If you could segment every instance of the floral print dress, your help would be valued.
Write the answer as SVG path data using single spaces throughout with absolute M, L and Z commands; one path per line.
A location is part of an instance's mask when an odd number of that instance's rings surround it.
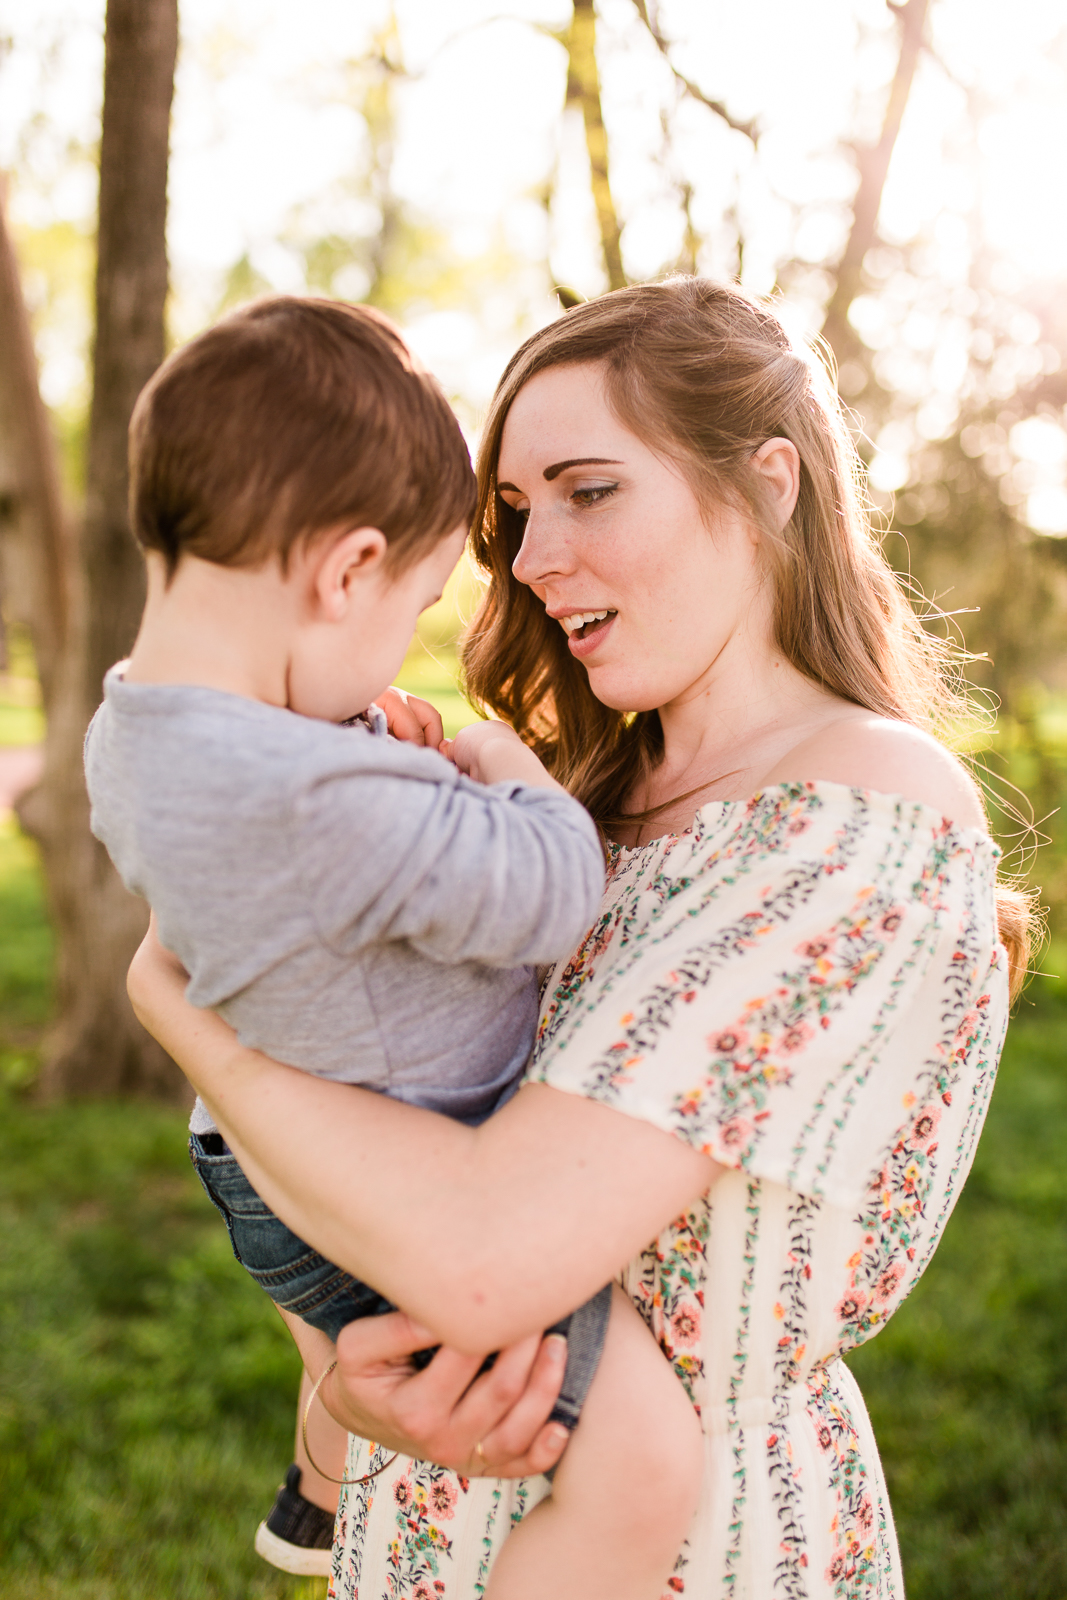
M 920 803 L 820 782 L 774 785 L 747 801 L 706 804 L 690 831 L 634 848 L 613 848 L 603 912 L 574 957 L 558 966 L 546 989 L 531 1079 L 602 1102 L 685 1140 L 729 1169 L 690 1212 L 672 1221 L 621 1278 L 699 1412 L 707 1442 L 702 1500 L 663 1600 L 903 1600 L 904 1589 L 884 1477 L 861 1395 L 840 1357 L 879 1331 L 925 1269 L 966 1177 L 988 1104 L 1008 1014 L 1006 956 L 997 939 L 994 894 L 997 849 L 981 831 L 956 827 Z M 546 1480 L 473 1480 L 401 1457 L 372 1482 L 341 1494 L 330 1593 L 337 1600 L 473 1600 L 483 1594 L 493 1558 L 513 1525 L 549 1491 Z M 351 1440 L 348 1475 L 363 1475 L 384 1459 L 363 1441 Z

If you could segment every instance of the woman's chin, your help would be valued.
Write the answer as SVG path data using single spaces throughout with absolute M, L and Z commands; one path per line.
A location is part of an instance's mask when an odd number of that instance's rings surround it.
M 665 702 L 653 686 L 643 683 L 630 672 L 608 666 L 598 667 L 593 664 L 586 664 L 590 687 L 595 697 L 608 708 L 625 713 L 635 713 L 657 709 Z

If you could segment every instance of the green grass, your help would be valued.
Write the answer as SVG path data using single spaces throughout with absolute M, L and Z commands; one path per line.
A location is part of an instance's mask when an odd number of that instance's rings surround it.
M 31 1082 L 37 1071 L 37 1044 L 52 1007 L 51 976 L 52 936 L 43 904 L 35 846 L 19 832 L 13 816 L 0 814 L 0 1087 L 17 1088 Z
M 143 1105 L 100 1104 L 45 1110 L 7 1103 L 0 1135 L 0 1341 L 3 1371 L 0 1439 L 0 1595 L 130 1600 L 163 1595 L 179 1600 L 309 1596 L 322 1591 L 273 1572 L 252 1551 L 252 1535 L 290 1458 L 298 1360 L 280 1321 L 232 1258 L 224 1231 L 188 1167 L 181 1116 Z
M 0 1598 L 10 1600 L 310 1600 L 323 1588 L 275 1573 L 253 1554 L 250 1537 L 290 1456 L 298 1361 L 277 1317 L 233 1260 L 221 1226 L 187 1166 L 181 1115 L 149 1106 L 114 1103 L 41 1108 L 9 1088 L 0 1092 Z M 901 1541 L 909 1600 L 1064 1600 L 1067 1590 L 1067 1008 L 1063 985 L 1046 984 L 1014 1025 L 976 1166 L 930 1271 L 884 1333 L 853 1357 L 882 1449 Z M 0 832 L 0 1059 L 16 1083 L 33 1071 L 34 1042 L 49 1011 L 49 940 L 32 849 L 8 826 Z

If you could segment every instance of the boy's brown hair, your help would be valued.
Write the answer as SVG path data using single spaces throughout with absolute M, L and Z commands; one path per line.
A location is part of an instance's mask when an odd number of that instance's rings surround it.
M 388 565 L 396 573 L 422 557 L 440 539 L 471 518 L 477 494 L 468 452 L 456 419 L 435 380 L 417 364 L 391 320 L 371 308 L 312 298 L 273 297 L 240 309 L 170 356 L 138 398 L 130 426 L 130 512 L 132 528 L 143 548 L 163 554 L 170 577 L 184 552 L 223 566 L 256 566 L 276 554 L 284 570 L 293 545 L 337 524 L 377 527 L 389 542 Z

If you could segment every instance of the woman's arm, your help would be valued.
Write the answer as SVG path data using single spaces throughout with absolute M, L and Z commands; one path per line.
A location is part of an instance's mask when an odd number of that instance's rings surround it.
M 541 1085 L 527 1085 L 498 1113 L 476 1129 L 365 1090 L 312 1077 L 243 1047 L 221 1019 L 184 1001 L 185 974 L 150 932 L 130 968 L 129 994 L 140 1019 L 176 1060 L 199 1091 L 254 1186 L 292 1229 L 328 1257 L 397 1302 L 451 1349 L 473 1355 L 503 1347 L 555 1321 L 581 1304 L 714 1182 L 721 1168 L 676 1138 L 626 1114 Z

